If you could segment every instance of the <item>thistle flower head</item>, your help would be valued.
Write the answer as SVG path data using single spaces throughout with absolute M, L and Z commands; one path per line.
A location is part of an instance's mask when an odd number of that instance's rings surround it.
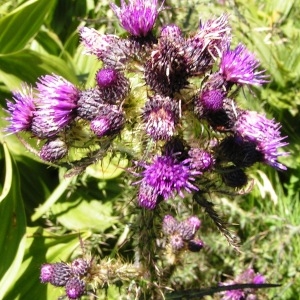
M 127 61 L 131 51 L 130 42 L 119 38 L 118 36 L 113 35 L 103 34 L 92 28 L 84 27 L 79 29 L 79 33 L 81 41 L 85 49 L 84 54 L 97 56 L 101 60 L 103 61 L 105 67 L 109 67 L 119 69 L 123 69 Z
M 179 224 L 177 229 L 181 237 L 186 241 L 192 240 L 195 236 L 197 230 L 200 228 L 201 222 L 196 216 L 193 216 L 183 221 Z
M 100 92 L 98 88 L 91 88 L 91 89 L 80 91 L 79 95 L 79 99 L 77 103 L 77 108 L 76 113 L 80 118 L 91 121 L 93 119 L 98 116 L 102 108 L 105 104 L 101 96 Z
M 188 85 L 189 68 L 186 56 L 180 40 L 163 38 L 155 45 L 150 57 L 145 64 L 144 71 L 145 80 L 152 90 L 159 94 L 172 97 L 177 92 L 184 88 Z
M 126 4 L 125 0 L 121 0 L 121 7 L 116 6 L 115 4 L 111 3 L 110 6 L 119 20 L 122 27 L 128 32 L 132 35 L 138 37 L 145 37 L 151 32 L 153 28 L 159 12 L 159 10 L 157 7 L 157 0 L 128 0 L 128 4 Z
M 77 275 L 78 276 L 82 276 L 86 274 L 89 268 L 89 264 L 87 260 L 82 258 L 78 258 L 74 260 L 73 260 L 71 264 L 71 266 L 73 274 Z
M 96 81 L 99 87 L 99 91 L 101 95 L 102 100 L 108 103 L 114 104 L 118 101 L 120 101 L 124 99 L 128 93 L 130 88 L 128 79 L 126 79 L 124 75 L 119 71 L 115 69 L 111 68 L 105 68 L 99 70 L 96 74 Z
M 191 168 L 196 170 L 200 172 L 204 172 L 212 168 L 215 162 L 215 160 L 213 156 L 208 152 L 202 149 L 198 148 L 191 148 L 188 153 L 191 160 Z
M 234 284 L 248 284 L 246 283 L 252 284 L 250 283 L 257 284 L 261 284 L 265 283 L 265 278 L 261 274 L 255 273 L 253 269 L 249 268 L 242 273 L 237 276 L 234 280 L 228 282 L 222 283 L 220 284 L 223 286 Z M 258 299 L 256 294 L 256 290 L 252 288 L 247 288 L 249 289 L 239 290 L 230 290 L 223 292 L 223 296 L 220 300 L 236 300 L 251 299 L 255 300 Z
M 203 74 L 207 71 L 211 69 L 216 59 L 220 56 L 223 51 L 225 46 L 230 40 L 230 28 L 228 24 L 228 17 L 225 13 L 219 17 L 215 19 L 211 19 L 204 23 L 200 22 L 199 29 L 195 35 L 187 39 L 185 45 L 185 50 L 186 56 L 189 62 L 190 73 L 194 75 Z
M 170 215 L 166 215 L 163 220 L 162 229 L 162 230 L 165 235 L 170 235 L 176 232 L 178 227 L 179 223 L 174 217 Z
M 185 190 L 190 193 L 194 190 L 198 190 L 198 188 L 191 183 L 194 179 L 194 176 L 199 173 L 190 170 L 189 165 L 189 161 L 187 160 L 180 162 L 173 156 L 156 156 L 153 160 L 152 164 L 145 166 L 145 169 L 142 174 L 143 176 L 142 183 L 146 184 L 150 187 L 152 187 L 152 194 L 158 196 L 162 196 L 164 200 L 166 200 L 171 197 L 174 197 L 177 192 L 181 197 L 185 197 L 184 196 L 182 191 Z
M 50 283 L 55 286 L 65 286 L 68 281 L 71 277 L 72 273 L 71 267 L 67 264 L 63 262 L 59 262 L 61 263 L 56 263 L 52 264 L 53 268 L 53 275 L 50 280 Z
M 157 206 L 158 202 L 158 198 L 159 196 L 155 193 L 152 191 L 154 190 L 152 186 L 148 185 L 146 182 L 142 182 L 139 188 L 138 197 L 138 202 L 139 206 L 152 210 L 153 209 Z
M 175 24 L 170 24 L 163 26 L 160 32 L 160 39 L 175 40 L 175 39 L 179 40 L 178 39 L 183 41 L 183 38 L 181 29 Z
M 5 130 L 10 133 L 17 133 L 17 132 L 30 130 L 34 113 L 36 108 L 35 108 L 33 92 L 31 87 L 26 84 L 23 84 L 20 91 L 13 92 L 13 97 L 14 103 L 7 100 L 7 105 L 8 109 L 7 112 L 11 115 L 5 119 L 10 123 Z
M 50 264 L 46 263 L 41 266 L 40 275 L 40 279 L 42 283 L 47 283 L 51 281 L 53 275 L 53 271 L 54 269 L 52 264 Z
M 41 138 L 47 138 L 55 136 L 60 131 L 66 127 L 75 118 L 76 114 L 75 114 L 80 91 L 70 82 L 58 75 L 47 75 L 40 78 L 38 84 L 37 82 L 38 98 L 36 102 L 37 108 L 33 119 L 32 130 L 35 135 Z
M 235 127 L 236 132 L 245 139 L 252 142 L 256 143 L 256 148 L 263 156 L 263 161 L 268 164 L 277 169 L 282 170 L 286 170 L 285 166 L 277 161 L 278 156 L 289 155 L 285 152 L 280 153 L 278 150 L 279 148 L 287 145 L 289 143 L 283 141 L 286 137 L 282 137 L 280 131 L 281 125 L 273 120 L 268 119 L 263 115 L 253 111 L 243 111 L 239 116 L 236 122 Z
M 146 132 L 150 136 L 155 140 L 169 140 L 174 134 L 175 130 L 175 126 L 179 120 L 179 106 L 178 102 L 174 100 L 169 97 L 164 97 L 157 95 L 149 99 L 148 99 L 143 110 L 142 118 L 145 125 Z
M 264 70 L 260 71 L 257 70 L 260 64 L 254 55 L 243 45 L 239 44 L 233 51 L 229 49 L 224 52 L 221 59 L 220 68 L 220 73 L 227 82 L 235 83 L 239 84 L 260 85 L 267 82 L 265 72 Z
M 66 143 L 63 141 L 59 139 L 54 139 L 56 140 L 50 140 L 45 143 L 41 149 L 39 155 L 42 160 L 50 162 L 54 162 L 61 159 L 66 156 L 68 152 L 68 148 Z
M 175 252 L 180 250 L 184 248 L 185 247 L 185 243 L 181 235 L 177 234 L 174 234 L 170 236 L 169 239 L 170 246 L 171 246 L 173 251 Z
M 124 126 L 125 122 L 125 117 L 122 111 L 119 111 L 117 107 L 112 105 L 106 105 L 102 106 L 97 117 L 91 121 L 90 126 L 91 130 L 99 137 L 107 136 L 115 134 L 121 131 L 121 130 Z
M 223 105 L 223 100 L 225 97 L 224 92 L 220 90 L 205 90 L 207 91 L 203 91 L 199 96 L 199 100 L 197 101 L 200 101 L 204 109 L 204 110 L 212 112 L 222 109 Z
M 82 280 L 78 277 L 73 277 L 69 279 L 65 286 L 66 295 L 67 295 L 69 299 L 79 299 L 85 292 L 85 284 L 83 280 Z

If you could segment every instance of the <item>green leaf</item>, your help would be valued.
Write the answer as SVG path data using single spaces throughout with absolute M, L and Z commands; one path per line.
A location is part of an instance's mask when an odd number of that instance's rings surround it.
M 99 200 L 93 199 L 84 195 L 75 194 L 68 199 L 64 199 L 54 204 L 52 208 L 52 213 L 57 216 L 58 221 L 62 224 L 65 228 L 75 230 L 91 230 L 99 232 L 103 232 L 117 222 L 117 218 L 112 216 L 113 210 L 112 202 L 103 203 Z
M 5 143 L 3 145 L 5 156 L 5 171 L 6 171 L 4 184 L 2 192 L 0 196 L 0 217 L 1 221 L 0 234 L 0 253 L 1 257 L 0 272 L 0 299 L 3 299 L 3 296 L 12 284 L 21 264 L 25 248 L 25 241 L 26 221 L 22 197 L 20 193 L 20 184 L 18 170 L 16 164 L 12 159 Z
M 17 86 L 9 86 L 10 83 L 14 83 L 17 81 L 12 81 L 12 75 L 17 78 L 21 81 L 32 83 L 36 81 L 37 77 L 41 75 L 54 73 L 62 76 L 75 84 L 79 83 L 75 75 L 75 71 L 62 59 L 51 55 L 38 53 L 34 51 L 30 50 L 24 50 L 17 53 L 6 55 L 0 56 L 1 80 L 6 83 L 10 89 L 15 89 Z
M 73 179 L 74 178 L 64 178 L 58 186 L 50 196 L 45 202 L 45 203 L 38 208 L 35 213 L 32 217 L 31 219 L 33 222 L 35 221 L 49 211 L 52 206 L 53 206 L 55 202 L 57 202 L 60 198 L 65 196 L 65 193 L 67 188 Z
M 45 18 L 48 14 L 57 0 L 33 0 L 31 1 L 25 1 L 24 4 L 19 7 L 4 17 L 0 21 L 0 30 L 1 34 L 0 47 L 0 53 L 9 53 L 18 51 L 24 48 L 31 38 L 32 39 L 39 30 L 44 21 Z
M 18 274 L 13 282 L 14 284 L 7 294 L 2 299 L 6 300 L 17 299 L 25 300 L 40 299 L 56 299 L 64 293 L 63 289 L 40 283 L 39 278 L 40 266 L 44 263 L 50 263 L 62 261 L 68 262 L 72 254 L 80 245 L 79 234 L 71 234 L 60 236 L 48 233 L 44 230 L 40 228 L 27 228 L 27 234 L 26 249 L 23 262 L 19 270 Z M 86 232 L 80 234 L 81 240 L 86 240 L 90 235 L 90 233 Z

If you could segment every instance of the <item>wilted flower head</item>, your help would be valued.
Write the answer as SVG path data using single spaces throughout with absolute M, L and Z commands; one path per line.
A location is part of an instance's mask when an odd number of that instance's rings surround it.
M 172 97 L 177 92 L 188 86 L 189 67 L 187 58 L 184 49 L 180 40 L 175 39 L 171 36 L 170 38 L 165 37 L 159 40 L 158 44 L 155 45 L 150 57 L 146 63 L 145 62 L 144 71 L 145 81 L 156 93 Z
M 66 127 L 76 116 L 75 112 L 76 112 L 77 103 L 79 96 L 79 90 L 70 82 L 58 75 L 48 75 L 40 77 L 38 84 L 37 82 L 38 98 L 36 102 L 37 108 L 33 119 L 32 130 L 35 135 L 41 138 L 46 138 L 55 136 L 60 131 Z
M 260 85 L 267 82 L 266 77 L 268 77 L 264 74 L 265 70 L 257 71 L 260 64 L 254 55 L 243 45 L 239 44 L 233 51 L 229 49 L 224 52 L 221 59 L 220 68 L 220 73 L 224 78 L 228 82 L 240 84 Z
M 285 166 L 277 161 L 278 156 L 289 155 L 285 152 L 280 153 L 278 150 L 279 148 L 287 145 L 289 143 L 281 141 L 287 137 L 282 137 L 280 131 L 281 125 L 273 120 L 267 119 L 265 116 L 254 111 L 243 111 L 239 116 L 236 122 L 235 127 L 236 132 L 245 139 L 253 142 L 257 144 L 256 148 L 263 156 L 263 161 L 268 164 L 278 169 L 286 170 Z
M 81 40 L 81 42 L 85 48 L 84 53 L 90 55 L 95 55 L 99 59 L 103 61 L 105 67 L 110 67 L 119 69 L 123 69 L 128 58 L 128 56 L 131 50 L 129 44 L 129 42 L 114 35 L 103 34 L 92 28 L 84 27 L 79 29 L 79 33 Z
M 207 70 L 211 69 L 216 59 L 220 56 L 223 51 L 225 46 L 230 40 L 230 28 L 228 24 L 228 17 L 225 13 L 219 17 L 215 19 L 211 19 L 204 23 L 200 22 L 199 28 L 196 34 L 186 40 L 185 47 L 185 51 L 188 62 L 190 73 L 194 75 L 204 74 Z
M 122 27 L 128 32 L 132 35 L 136 37 L 145 37 L 151 32 L 153 28 L 159 12 L 159 10 L 157 7 L 157 0 L 128 0 L 128 4 L 126 4 L 125 0 L 121 0 L 121 8 L 112 3 L 110 4 L 111 8 L 114 12 L 118 18 Z
M 8 113 L 10 113 L 10 117 L 5 118 L 10 123 L 5 130 L 10 133 L 17 133 L 21 131 L 26 131 L 31 129 L 32 121 L 35 110 L 34 98 L 32 90 L 33 89 L 26 84 L 23 84 L 20 91 L 13 92 L 13 99 L 15 103 L 7 100 Z
M 169 97 L 164 97 L 157 95 L 153 97 L 148 99 L 143 110 L 142 118 L 145 125 L 146 132 L 150 136 L 155 140 L 167 140 L 171 138 L 174 134 L 175 130 L 175 126 L 179 120 L 179 103 Z

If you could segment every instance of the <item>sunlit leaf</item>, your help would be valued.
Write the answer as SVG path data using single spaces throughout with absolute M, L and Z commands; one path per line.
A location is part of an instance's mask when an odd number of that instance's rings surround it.
M 3 299 L 3 296 L 11 285 L 13 283 L 22 261 L 25 247 L 25 240 L 26 222 L 22 197 L 20 193 L 20 184 L 18 170 L 15 163 L 11 157 L 6 144 L 3 145 L 5 156 L 5 180 L 0 198 L 0 217 L 1 221 L 0 232 L 0 253 L 1 257 L 0 272 L 0 299 Z

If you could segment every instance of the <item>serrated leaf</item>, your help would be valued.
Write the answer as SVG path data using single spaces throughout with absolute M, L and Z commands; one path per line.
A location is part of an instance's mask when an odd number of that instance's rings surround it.
M 5 54 L 14 52 L 19 51 L 25 47 L 29 40 L 33 38 L 40 28 L 43 23 L 45 18 L 51 10 L 53 6 L 56 2 L 56 0 L 32 0 L 30 1 L 25 1 L 24 4 L 19 7 L 5 16 L 0 20 L 0 30 L 1 34 L 0 47 L 0 53 Z
M 14 280 L 21 264 L 23 257 L 25 246 L 25 241 L 26 221 L 22 197 L 20 193 L 20 184 L 18 170 L 16 164 L 12 159 L 5 143 L 3 145 L 5 156 L 5 180 L 1 195 L 0 196 L 0 217 L 1 221 L 0 232 L 0 253 L 1 257 L 0 272 L 0 299 L 3 299 L 3 296 L 9 288 Z

